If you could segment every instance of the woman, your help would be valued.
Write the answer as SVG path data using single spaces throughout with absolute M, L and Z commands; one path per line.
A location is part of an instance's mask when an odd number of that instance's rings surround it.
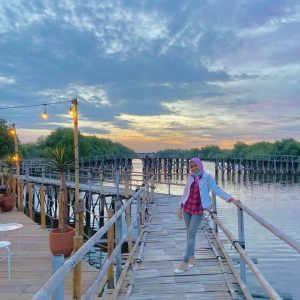
M 189 162 L 189 166 L 190 172 L 187 179 L 183 194 L 179 203 L 179 207 L 177 213 L 177 215 L 180 220 L 184 218 L 187 231 L 187 244 L 185 254 L 182 262 L 176 267 L 175 273 L 181 273 L 186 271 L 190 268 L 194 266 L 194 258 L 195 236 L 201 222 L 204 210 L 209 210 L 211 206 L 210 191 L 211 190 L 218 196 L 228 202 L 238 203 L 239 201 L 228 194 L 218 187 L 213 177 L 204 170 L 202 161 L 198 158 L 192 158 Z

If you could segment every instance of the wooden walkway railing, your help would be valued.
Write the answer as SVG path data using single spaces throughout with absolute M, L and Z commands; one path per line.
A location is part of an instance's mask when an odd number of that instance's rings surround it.
M 108 255 L 99 272 L 94 272 L 94 277 L 87 286 L 83 287 L 81 296 L 85 299 L 97 299 L 114 300 L 121 299 L 199 299 L 200 295 L 202 299 L 252 299 L 251 293 L 247 290 L 246 281 L 245 263 L 271 299 L 281 299 L 279 294 L 267 281 L 257 267 L 248 256 L 245 250 L 244 225 L 244 212 L 300 253 L 300 245 L 271 224 L 266 221 L 241 203 L 237 205 L 239 235 L 236 239 L 217 216 L 216 198 L 213 194 L 213 210 L 206 217 L 202 225 L 197 242 L 195 255 L 196 259 L 196 266 L 183 274 L 175 274 L 174 270 L 177 264 L 181 261 L 186 242 L 186 235 L 184 224 L 178 220 L 175 214 L 179 197 L 154 193 L 155 185 L 154 175 L 130 198 L 122 205 L 121 201 L 115 200 L 115 213 L 111 210 L 107 211 L 109 219 L 83 246 L 54 273 L 35 295 L 32 299 L 47 299 L 62 287 L 64 281 L 73 269 L 98 242 L 107 234 Z M 238 272 L 220 240 L 218 232 L 221 228 L 230 242 L 240 255 L 240 272 Z M 122 264 L 121 248 L 126 240 L 128 244 L 127 260 Z M 127 227 L 127 232 L 122 236 L 122 224 L 121 217 L 125 215 Z M 137 230 L 137 238 L 133 244 L 131 233 L 135 226 Z M 209 219 L 213 221 L 213 226 L 211 226 Z M 133 208 L 137 213 L 132 213 Z M 128 193 L 129 189 L 125 187 Z
M 184 273 L 176 274 L 174 272 L 175 268 L 182 260 L 186 244 L 186 231 L 183 221 L 178 220 L 176 213 L 179 197 L 156 194 L 154 199 L 155 205 L 153 211 L 151 212 L 152 216 L 147 225 L 141 245 L 137 248 L 133 257 L 131 257 L 131 265 L 123 279 L 123 282 L 117 284 L 119 288 L 108 292 L 108 294 L 101 299 L 117 300 L 116 299 L 152 300 L 199 299 L 232 299 L 236 297 L 237 282 L 226 260 L 220 259 L 223 255 L 220 249 L 216 244 L 207 223 L 207 217 L 203 222 L 203 228 L 198 232 L 195 253 L 195 266 Z
M 54 273 L 48 281 L 35 296 L 33 299 L 47 299 L 62 285 L 65 278 L 103 236 L 108 232 L 108 239 L 113 236 L 109 232 L 115 224 L 116 236 L 115 245 L 114 249 L 110 254 L 99 272 L 95 278 L 93 283 L 86 291 L 86 299 L 92 299 L 97 292 L 98 294 L 107 283 L 113 287 L 115 279 L 112 276 L 113 272 L 112 265 L 116 259 L 116 272 L 115 276 L 117 281 L 121 274 L 121 248 L 127 237 L 131 235 L 131 232 L 136 222 L 138 235 L 140 238 L 143 224 L 145 223 L 149 209 L 149 205 L 153 202 L 154 188 L 154 177 L 151 177 L 145 185 L 128 200 L 124 206 L 119 205 L 119 208 L 115 214 L 111 216 L 110 220 L 101 228 L 68 260 Z M 128 220 L 127 224 L 128 228 L 127 233 L 121 237 L 121 218 L 123 213 L 126 213 L 133 204 L 136 204 L 136 216 L 134 220 Z M 114 244 L 114 240 L 108 240 L 108 245 Z

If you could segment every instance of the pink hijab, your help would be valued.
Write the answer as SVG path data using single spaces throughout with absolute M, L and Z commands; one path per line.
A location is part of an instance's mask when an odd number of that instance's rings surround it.
M 202 160 L 199 158 L 192 158 L 188 161 L 192 162 L 191 161 L 193 162 L 198 166 L 201 173 L 205 173 L 205 170 L 204 169 Z M 194 174 L 190 172 L 190 175 Z

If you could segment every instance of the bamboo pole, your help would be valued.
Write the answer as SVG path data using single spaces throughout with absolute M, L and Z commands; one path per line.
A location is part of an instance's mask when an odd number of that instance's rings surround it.
M 29 216 L 32 220 L 33 218 L 33 211 L 32 204 L 33 204 L 32 200 L 33 196 L 32 191 L 32 183 L 30 182 L 27 183 L 28 191 L 28 204 Z
M 111 226 L 107 234 L 107 245 L 108 249 L 107 253 L 108 257 L 110 257 L 113 251 L 114 247 L 114 226 Z M 111 266 L 108 268 L 107 276 L 108 280 L 108 288 L 114 288 L 114 274 L 113 265 L 109 265 Z M 108 219 L 109 220 L 113 217 L 114 213 L 114 209 L 110 209 L 107 211 Z
M 124 188 L 125 192 L 124 190 L 125 198 L 128 199 L 129 199 L 130 192 L 129 189 L 129 175 L 127 169 L 125 173 L 125 179 Z
M 137 247 L 139 244 L 143 236 L 145 231 L 143 230 L 142 230 L 137 239 L 133 247 L 130 252 L 123 269 L 115 288 L 111 297 L 110 300 L 117 300 L 118 295 L 122 286 L 122 285 L 127 273 L 127 271 L 130 265 L 134 260 L 133 261 L 133 256 Z
M 81 299 L 81 284 L 80 286 L 81 280 L 81 274 L 82 266 L 81 262 L 79 262 L 73 270 L 73 299 Z M 82 236 L 76 235 L 75 234 L 73 241 L 73 247 L 76 252 L 80 247 L 81 247 L 83 242 L 82 240 Z
M 15 151 L 15 157 L 16 173 L 17 181 L 19 180 L 20 176 L 20 161 L 18 145 L 17 136 L 16 126 L 15 123 L 12 124 L 13 128 L 14 145 Z M 16 190 L 14 193 L 16 194 Z
M 241 203 L 238 203 L 237 206 L 246 212 L 254 219 L 260 224 L 263 226 L 279 238 L 285 242 L 293 248 L 300 253 L 300 244 L 292 239 L 286 234 L 281 231 L 276 227 L 265 220 L 247 207 Z
M 17 178 L 13 178 L 12 187 L 13 185 L 13 194 L 16 195 L 17 193 Z
M 250 293 L 247 287 L 240 277 L 235 267 L 233 262 L 223 246 L 218 236 L 214 230 L 212 230 L 213 235 L 226 259 L 226 263 L 227 262 L 242 290 L 247 300 L 252 300 L 253 298 Z
M 124 186 L 125 192 L 125 198 L 127 202 L 128 200 L 130 195 L 129 186 L 129 174 L 127 169 L 126 168 L 125 175 L 125 182 Z M 126 216 L 125 214 L 127 229 L 128 232 L 128 230 L 131 225 L 131 206 L 128 206 L 126 210 Z M 128 235 L 127 242 L 128 240 L 128 251 L 131 252 L 132 248 L 132 237 L 130 232 Z
M 145 201 L 146 197 L 146 185 L 145 188 L 142 194 L 142 197 L 141 202 L 142 200 L 141 207 L 141 224 L 144 225 L 145 221 L 145 205 L 146 199 Z
M 45 205 L 45 188 L 46 187 L 42 186 L 40 188 L 40 204 L 41 220 L 41 228 L 45 228 L 46 226 L 46 222 Z
M 18 208 L 19 210 L 23 210 L 23 183 L 21 178 L 18 182 Z
M 213 215 L 213 219 L 216 221 L 230 241 L 232 243 L 233 243 L 236 249 L 247 264 L 249 268 L 253 273 L 257 279 L 258 281 L 265 290 L 269 296 L 273 299 L 277 300 L 281 299 L 281 298 L 268 282 L 260 271 L 248 256 L 246 252 L 234 238 L 231 233 L 224 225 L 220 219 Z
M 218 234 L 212 227 L 211 231 L 218 245 L 226 259 L 226 264 L 227 262 L 232 272 L 243 292 L 247 300 L 251 300 L 253 299 L 247 287 L 239 275 L 230 257 L 224 247 L 218 236 Z M 224 265 L 220 256 L 219 254 L 218 256 L 217 250 L 212 240 L 210 238 L 209 242 L 211 245 L 214 252 L 217 257 L 221 267 L 221 269 L 225 268 L 224 267 Z M 222 270 L 226 281 L 228 285 L 230 282 L 226 273 Z M 210 230 L 208 233 L 206 227 L 204 231 L 207 238 L 207 240 L 210 232 Z M 234 289 L 233 292 L 229 286 L 232 295 L 236 296 Z M 208 227 L 210 228 L 209 225 L 208 223 Z
M 75 204 L 80 207 L 79 190 L 79 156 L 78 133 L 78 103 L 76 97 L 72 101 L 73 127 L 74 125 L 74 156 L 75 178 Z M 74 238 L 75 252 L 82 246 L 83 242 L 83 234 L 84 230 L 83 225 L 83 211 L 79 209 L 75 214 L 75 231 L 76 233 Z M 75 267 L 73 271 L 73 299 L 81 300 L 81 260 Z
M 143 228 L 144 234 L 142 234 L 142 239 L 143 237 L 141 244 L 138 256 L 138 259 L 135 260 L 135 263 L 133 269 L 128 286 L 128 287 L 124 300 L 128 300 L 131 294 L 133 286 L 133 284 L 137 269 L 138 269 L 138 262 L 141 262 L 146 238 L 149 231 L 144 229 Z M 151 224 L 150 223 L 152 219 L 153 215 L 152 213 L 149 219 L 147 224 Z
M 125 216 L 126 218 L 127 232 L 128 230 L 131 225 L 131 208 L 129 205 L 126 209 L 126 214 Z M 127 236 L 128 246 L 128 251 L 130 252 L 132 249 L 132 238 L 131 233 L 128 232 L 128 238 Z M 128 199 L 125 200 L 128 201 Z
M 111 265 L 115 259 L 117 254 L 121 251 L 122 244 L 123 244 L 127 237 L 127 233 L 123 235 L 120 241 L 115 247 L 110 257 L 105 260 L 105 262 L 101 270 L 96 276 L 96 277 L 91 285 L 86 291 L 86 298 L 84 299 L 88 300 L 95 299 L 91 297 L 93 297 L 98 286 L 98 284 L 102 279 L 105 275 Z M 137 220 L 135 218 L 135 220 L 131 226 L 130 228 L 130 232 L 133 228 L 133 227 Z
M 101 169 L 99 170 L 100 174 L 99 178 L 100 180 L 100 194 L 104 194 L 104 178 L 103 169 Z

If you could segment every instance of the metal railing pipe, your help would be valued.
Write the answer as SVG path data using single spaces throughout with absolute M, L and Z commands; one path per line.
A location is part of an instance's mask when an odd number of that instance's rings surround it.
M 293 248 L 300 253 L 300 244 L 284 233 L 276 227 L 259 216 L 257 214 L 241 203 L 238 203 L 237 206 L 243 210 L 259 223 L 271 232 L 276 236 L 285 242 Z

